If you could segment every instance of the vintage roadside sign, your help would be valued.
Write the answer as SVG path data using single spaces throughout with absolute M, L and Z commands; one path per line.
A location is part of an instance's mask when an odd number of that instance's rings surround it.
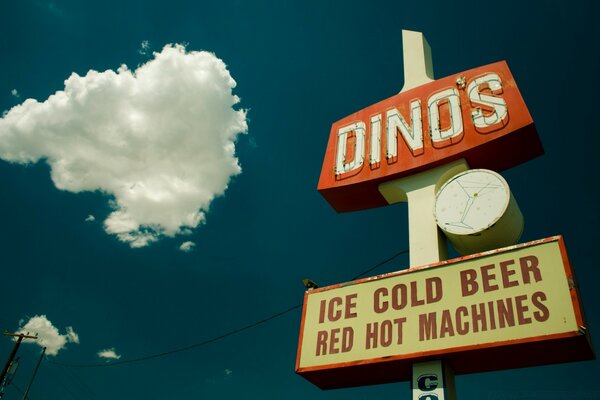
M 556 236 L 541 240 L 384 275 L 307 291 L 305 296 L 296 366 L 296 372 L 323 389 L 384 383 L 411 379 L 412 364 L 431 360 L 441 360 L 449 365 L 456 374 L 461 374 L 590 359 L 594 357 L 573 274 L 562 237 Z
M 400 93 L 352 114 L 336 122 L 332 126 L 317 189 L 333 207 L 340 212 L 364 209 L 389 204 L 377 188 L 381 183 L 411 175 L 460 159 L 465 159 L 471 168 L 484 168 L 498 171 L 517 165 L 542 154 L 543 150 L 532 119 L 506 62 L 500 61 L 430 82 Z

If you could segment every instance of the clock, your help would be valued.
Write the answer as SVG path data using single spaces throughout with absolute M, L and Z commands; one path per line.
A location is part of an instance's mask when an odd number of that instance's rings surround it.
M 522 215 L 507 183 L 502 176 L 491 170 L 479 169 L 474 169 L 462 172 L 453 177 L 440 188 L 436 195 L 434 212 L 437 224 L 448 238 L 458 252 L 464 255 L 516 244 L 522 233 L 524 224 Z

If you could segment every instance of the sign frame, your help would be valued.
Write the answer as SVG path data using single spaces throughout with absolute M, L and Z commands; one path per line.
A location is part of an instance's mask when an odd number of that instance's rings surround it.
M 471 373 L 595 359 L 590 336 L 587 328 L 575 277 L 568 258 L 562 235 L 462 257 L 433 264 L 311 290 L 305 292 L 296 364 L 296 372 L 322 389 L 331 389 L 411 380 L 413 363 L 439 360 L 448 364 L 457 375 Z M 569 293 L 578 330 L 555 334 L 534 336 L 520 339 L 470 345 L 439 350 L 426 351 L 316 366 L 300 367 L 308 298 L 311 294 L 412 273 L 432 268 L 448 266 L 454 264 L 518 250 L 553 242 L 557 242 L 565 274 L 569 284 Z

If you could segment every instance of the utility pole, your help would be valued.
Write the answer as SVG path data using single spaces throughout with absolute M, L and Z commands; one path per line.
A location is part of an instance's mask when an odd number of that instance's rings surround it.
M 23 339 L 36 339 L 39 337 L 29 335 L 29 333 L 25 334 L 21 333 L 13 333 L 3 332 L 4 336 L 17 337 L 16 342 L 6 364 L 0 375 L 0 387 L 3 385 L 8 371 L 12 362 Z
M 24 394 L 23 395 L 22 400 L 27 400 L 27 397 L 34 380 L 38 371 L 38 370 L 46 351 L 46 347 L 43 347 L 43 349 L 32 376 L 32 377 L 26 390 Z

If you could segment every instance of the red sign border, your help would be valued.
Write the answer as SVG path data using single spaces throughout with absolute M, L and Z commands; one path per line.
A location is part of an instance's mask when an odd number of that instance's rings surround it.
M 332 389 L 411 380 L 412 375 L 412 364 L 440 359 L 449 364 L 455 374 L 464 374 L 576 361 L 593 360 L 595 356 L 587 329 L 575 277 L 568 258 L 563 237 L 559 235 L 543 239 L 490 251 L 457 258 L 433 264 L 338 284 L 305 292 L 295 371 L 321 389 Z M 574 287 L 570 293 L 577 324 L 581 328 L 577 331 L 467 346 L 448 349 L 421 352 L 305 368 L 299 367 L 306 313 L 307 300 L 310 294 L 337 288 L 414 272 L 506 252 L 522 248 L 544 244 L 550 242 L 558 242 L 567 277 L 573 280 Z

